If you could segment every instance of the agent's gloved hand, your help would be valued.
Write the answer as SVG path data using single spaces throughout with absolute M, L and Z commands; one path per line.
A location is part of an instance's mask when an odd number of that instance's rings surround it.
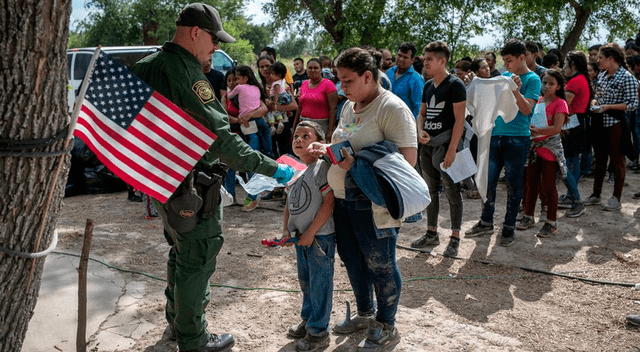
M 278 167 L 276 171 L 272 177 L 282 184 L 285 184 L 290 181 L 293 176 L 294 172 L 293 168 L 285 164 L 278 164 Z

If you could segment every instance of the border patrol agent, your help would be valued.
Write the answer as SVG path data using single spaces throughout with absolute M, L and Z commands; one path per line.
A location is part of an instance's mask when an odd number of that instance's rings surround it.
M 203 73 L 201 63 L 207 60 L 218 47 L 220 41 L 227 43 L 234 42 L 234 38 L 223 30 L 219 14 L 212 6 L 194 2 L 183 9 L 176 21 L 176 32 L 171 41 L 164 44 L 162 50 L 139 61 L 132 69 L 135 74 L 202 124 L 216 134 L 217 138 L 176 192 L 164 205 L 156 201 L 156 205 L 163 221 L 165 237 L 171 247 L 169 254 L 166 295 L 166 318 L 169 324 L 170 337 L 176 336 L 180 352 L 191 351 L 203 352 L 218 351 L 229 351 L 236 342 L 231 334 L 214 335 L 207 332 L 207 324 L 204 310 L 209 301 L 209 279 L 215 270 L 216 258 L 223 244 L 219 188 L 226 172 L 217 159 L 234 169 L 255 172 L 274 177 L 282 183 L 290 180 L 294 170 L 253 150 L 235 134 L 231 133 L 225 111 L 217 100 L 209 83 Z

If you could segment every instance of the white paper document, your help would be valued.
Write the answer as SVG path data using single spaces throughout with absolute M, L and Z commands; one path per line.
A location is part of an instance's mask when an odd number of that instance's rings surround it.
M 452 179 L 454 183 L 458 183 L 467 178 L 475 175 L 478 169 L 474 161 L 469 148 L 466 148 L 461 151 L 457 153 L 454 161 L 448 169 L 444 169 L 443 164 L 444 163 L 440 163 L 440 168 L 449 175 Z
M 548 121 L 546 116 L 546 112 L 545 103 L 539 103 L 535 105 L 535 106 L 533 115 L 531 119 L 530 125 L 534 126 L 536 128 L 544 128 L 549 126 Z

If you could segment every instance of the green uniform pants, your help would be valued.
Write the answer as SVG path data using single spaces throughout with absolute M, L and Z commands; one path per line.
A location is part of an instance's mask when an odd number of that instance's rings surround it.
M 165 295 L 167 299 L 166 310 L 166 318 L 169 324 L 173 326 L 177 333 L 177 339 L 180 350 L 188 350 L 200 348 L 206 343 L 207 324 L 205 314 L 205 309 L 209 302 L 209 280 L 215 270 L 217 256 L 224 242 L 221 231 L 222 206 L 220 207 L 217 216 L 207 219 L 201 219 L 193 230 L 185 234 L 181 234 L 172 229 L 166 221 L 166 213 L 161 203 L 157 208 L 161 214 L 165 228 L 165 238 L 171 247 L 167 267 L 167 286 L 165 290 Z

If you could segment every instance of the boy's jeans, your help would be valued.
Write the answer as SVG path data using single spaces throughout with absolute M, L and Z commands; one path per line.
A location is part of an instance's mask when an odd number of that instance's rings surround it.
M 516 218 L 522 198 L 524 169 L 530 145 L 530 136 L 492 136 L 490 144 L 489 163 L 487 193 L 487 201 L 484 203 L 481 218 L 482 224 L 487 225 L 493 225 L 493 220 L 495 208 L 496 189 L 501 170 L 505 168 L 505 178 L 508 193 L 507 208 L 503 228 L 511 230 L 515 229 Z

